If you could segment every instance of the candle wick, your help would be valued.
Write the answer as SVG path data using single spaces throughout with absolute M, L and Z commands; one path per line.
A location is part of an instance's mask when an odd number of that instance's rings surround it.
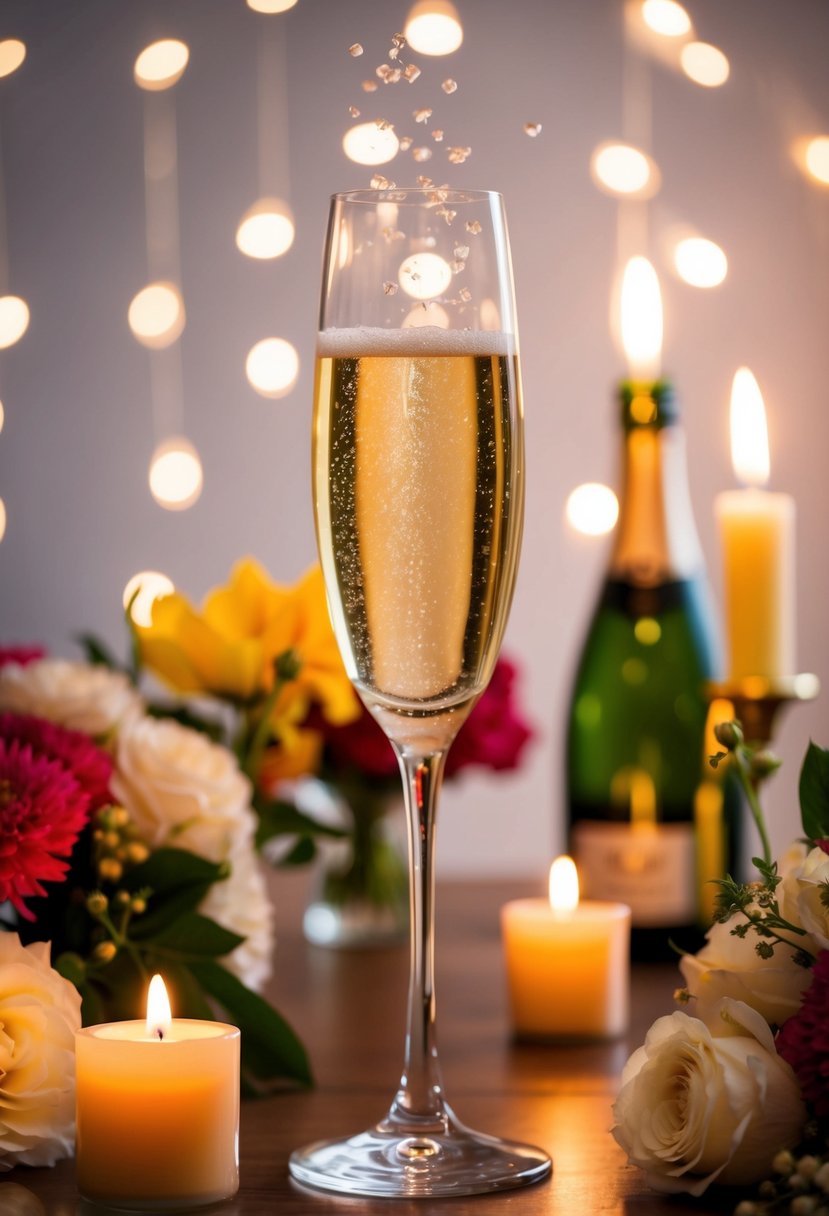
M 156 1033 L 159 1040 L 163 1040 L 164 1035 L 162 1026 L 156 1029 Z

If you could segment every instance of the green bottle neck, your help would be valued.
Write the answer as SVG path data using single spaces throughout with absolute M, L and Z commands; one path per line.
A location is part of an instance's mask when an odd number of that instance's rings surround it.
M 623 430 L 620 512 L 610 566 L 610 577 L 642 587 L 650 587 L 699 575 L 703 566 L 703 559 L 693 514 L 688 483 L 685 437 L 679 419 L 679 409 L 670 384 L 666 381 L 647 383 L 624 381 L 619 391 Z

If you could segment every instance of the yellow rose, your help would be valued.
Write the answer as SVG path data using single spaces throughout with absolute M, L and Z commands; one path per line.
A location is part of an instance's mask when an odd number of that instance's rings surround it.
M 136 626 L 144 664 L 172 687 L 181 693 L 206 693 L 250 704 L 266 696 L 274 684 L 273 660 L 292 649 L 301 663 L 298 677 L 285 687 L 274 710 L 274 730 L 280 735 L 280 724 L 296 724 L 303 719 L 313 701 L 319 703 L 326 718 L 337 724 L 351 720 L 358 712 L 356 697 L 347 678 L 328 617 L 321 571 L 315 566 L 293 586 L 276 585 L 252 558 L 243 559 L 233 568 L 228 584 L 209 593 L 199 612 L 178 592 L 155 601 L 151 626 Z

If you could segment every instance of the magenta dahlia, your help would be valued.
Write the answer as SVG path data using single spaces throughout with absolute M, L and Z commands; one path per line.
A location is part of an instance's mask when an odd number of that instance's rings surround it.
M 803 997 L 800 1010 L 785 1022 L 776 1039 L 777 1053 L 791 1065 L 799 1081 L 803 1098 L 811 1106 L 818 1117 L 829 1116 L 829 951 L 822 951 L 818 955 L 813 971 L 813 980 Z
M 88 818 L 90 795 L 61 761 L 34 752 L 32 746 L 17 739 L 0 739 L 0 902 L 10 901 L 24 918 L 31 920 L 35 918 L 24 902 L 27 897 L 46 895 L 42 882 L 62 880 L 69 864 L 61 859 L 68 856 Z
M 47 720 L 28 715 L 0 712 L 0 740 L 15 741 L 31 746 L 33 754 L 59 761 L 74 777 L 82 789 L 89 795 L 91 812 L 111 801 L 109 787 L 113 766 L 111 758 L 97 747 L 86 734 L 59 726 Z

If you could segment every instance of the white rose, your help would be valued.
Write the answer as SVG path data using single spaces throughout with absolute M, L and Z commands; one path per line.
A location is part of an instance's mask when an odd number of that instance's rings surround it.
M 645 1170 L 647 1183 L 657 1190 L 701 1195 L 715 1179 L 720 1185 L 748 1186 L 767 1176 L 774 1153 L 797 1143 L 807 1116 L 795 1076 L 788 1064 L 776 1054 L 772 1034 L 762 1017 L 743 1003 L 726 999 L 720 1003 L 720 1033 L 716 1036 L 700 1021 L 680 1012 L 658 1019 L 650 1029 L 644 1045 L 631 1056 L 622 1073 L 622 1087 L 613 1109 L 617 1122 L 612 1133 L 634 1164 Z
M 829 882 L 829 856 L 822 849 L 815 847 L 808 852 L 786 878 L 787 906 L 791 911 L 793 905 L 804 927 L 810 933 L 819 949 L 824 950 L 829 949 L 829 909 L 824 904 L 822 898 L 823 884 Z
M 119 737 L 111 786 L 114 795 L 128 810 L 138 831 L 153 849 L 163 845 L 184 848 L 216 863 L 228 860 L 235 849 L 251 842 L 255 829 L 255 818 L 250 808 L 251 786 L 240 770 L 234 755 L 226 748 L 210 741 L 205 735 L 169 719 L 141 718 L 129 724 Z
M 695 955 L 685 954 L 679 965 L 687 987 L 694 998 L 693 1012 L 710 1027 L 715 1027 L 719 1019 L 719 1003 L 724 996 L 744 1002 L 763 1016 L 769 1024 L 781 1025 L 800 1008 L 802 994 L 809 987 L 812 977 L 811 970 L 795 962 L 795 950 L 782 944 L 776 945 L 772 958 L 764 959 L 755 950 L 761 939 L 752 929 L 743 939 L 730 932 L 744 919 L 736 915 L 725 922 L 715 922 L 706 935 L 707 944 Z M 810 937 L 788 934 L 797 947 L 814 952 L 815 946 Z
M 110 736 L 126 722 L 141 711 L 142 701 L 126 676 L 103 667 L 57 659 L 42 659 L 23 665 L 11 663 L 0 668 L 0 710 L 33 715 L 98 738 Z
M 75 1127 L 74 1034 L 81 1024 L 80 997 L 74 986 L 50 967 L 48 943 L 38 942 L 23 948 L 16 933 L 4 932 L 0 934 L 0 1170 L 7 1170 L 20 1163 L 32 1166 L 50 1166 L 73 1151 Z
M 221 964 L 236 975 L 249 988 L 259 993 L 271 974 L 274 945 L 273 909 L 267 890 L 265 880 L 252 847 L 236 850 L 230 859 L 231 873 L 228 879 L 213 884 L 198 909 L 202 914 L 214 920 L 224 928 L 245 937 L 245 941 L 227 956 L 220 959 Z

